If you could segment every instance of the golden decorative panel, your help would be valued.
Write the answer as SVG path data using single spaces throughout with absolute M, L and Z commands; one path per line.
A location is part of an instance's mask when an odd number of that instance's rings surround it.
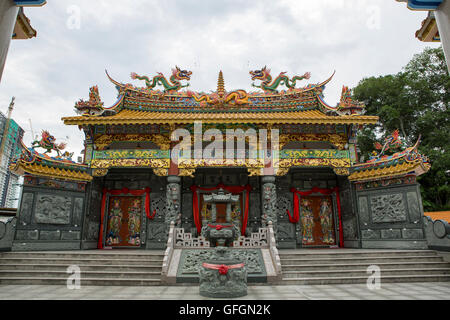
M 335 146 L 340 150 L 344 150 L 345 146 L 348 142 L 346 136 L 337 134 L 281 134 L 279 138 L 280 149 L 282 149 L 287 143 L 292 142 L 314 142 L 318 141 L 323 142 L 329 142 Z
M 350 172 L 349 168 L 334 168 L 334 171 L 336 175 L 347 176 L 351 175 L 350 174 Z
M 244 159 L 246 160 L 236 159 L 233 160 L 229 159 L 202 159 L 198 160 L 192 159 L 179 159 L 178 166 L 180 168 L 186 168 L 209 167 L 241 167 L 256 168 L 260 168 L 264 167 L 264 160 L 260 159 Z
M 336 168 L 346 167 L 347 168 L 351 166 L 350 159 L 281 159 L 278 163 L 278 167 L 284 167 L 288 168 L 293 167 L 310 167 L 308 166 L 316 167 L 320 167 L 320 166 Z
M 94 159 L 91 163 L 91 167 L 97 169 L 107 169 L 113 167 L 141 167 L 162 168 L 170 168 L 170 159 L 111 159 L 107 160 L 101 159 Z
M 180 169 L 179 172 L 179 174 L 177 175 L 182 176 L 188 176 L 194 178 L 194 174 L 196 169 L 195 168 L 193 169 Z
M 94 137 L 94 142 L 98 149 L 98 150 L 102 150 L 113 142 L 122 142 L 126 141 L 129 142 L 140 142 L 149 141 L 154 143 L 159 146 L 163 150 L 169 150 L 171 141 L 170 141 L 169 137 L 159 134 L 110 134 L 112 135 L 105 134 Z
M 160 176 L 168 176 L 168 169 L 164 168 L 153 168 L 153 171 L 155 175 Z
M 104 176 L 108 173 L 108 169 L 95 169 L 92 171 L 92 175 L 98 177 Z

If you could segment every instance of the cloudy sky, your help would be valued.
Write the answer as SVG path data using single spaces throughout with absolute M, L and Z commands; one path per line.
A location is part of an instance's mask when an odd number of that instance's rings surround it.
M 5 113 L 11 97 L 17 97 L 13 117 L 26 132 L 24 140 L 27 145 L 32 141 L 29 118 L 35 133 L 47 128 L 60 141 L 68 141 L 68 149 L 78 155 L 82 148 L 83 134 L 76 126 L 64 126 L 60 117 L 74 115 L 73 106 L 79 98 L 87 99 L 90 86 L 97 85 L 106 107 L 114 103 L 117 93 L 114 87 L 105 76 L 105 69 L 118 81 L 143 86 L 142 82 L 129 79 L 131 72 L 153 76 L 157 72 L 168 74 L 175 65 L 193 71 L 190 90 L 207 91 L 215 89 L 219 70 L 223 70 L 227 90 L 236 89 L 253 90 L 248 71 L 267 65 L 275 76 L 286 70 L 290 76 L 310 71 L 312 75 L 310 82 L 316 83 L 328 78 L 336 69 L 336 75 L 325 91 L 325 101 L 334 106 L 339 99 L 342 85 L 353 87 L 364 77 L 377 76 L 398 72 L 414 55 L 430 45 L 419 42 L 414 35 L 427 13 L 409 11 L 405 5 L 393 0 L 149 0 L 49 0 L 43 8 L 26 8 L 25 12 L 38 34 L 36 39 L 12 41 L 0 87 L 0 110 Z

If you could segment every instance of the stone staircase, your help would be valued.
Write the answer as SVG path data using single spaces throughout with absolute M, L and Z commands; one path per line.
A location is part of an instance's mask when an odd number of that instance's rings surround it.
M 0 254 L 0 285 L 13 284 L 36 285 L 66 285 L 68 277 L 73 273 L 67 273 L 67 268 L 72 265 L 77 265 L 81 271 L 81 286 L 144 286 L 161 285 L 161 271 L 164 251 L 116 250 L 80 251 L 54 252 L 9 252 Z
M 381 270 L 381 283 L 410 282 L 425 282 L 450 281 L 450 263 L 446 262 L 437 252 L 429 250 L 380 250 L 348 249 L 306 249 L 302 250 L 279 250 L 282 269 L 282 279 L 280 285 L 306 285 L 339 284 L 366 283 L 371 273 L 367 273 L 367 268 L 372 265 L 378 265 Z

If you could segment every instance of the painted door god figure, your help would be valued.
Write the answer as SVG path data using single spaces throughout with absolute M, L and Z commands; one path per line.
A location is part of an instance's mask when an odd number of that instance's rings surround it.
M 132 245 L 140 245 L 140 237 L 141 215 L 141 200 L 139 199 L 135 199 L 132 203 L 128 210 L 129 217 L 128 218 L 128 230 L 129 234 L 128 239 L 128 243 Z
M 110 246 L 110 245 L 119 244 L 120 242 L 120 231 L 122 224 L 122 219 L 123 215 L 121 207 L 121 200 L 117 199 L 114 199 L 113 202 L 112 208 L 110 209 L 109 216 L 108 232 L 106 240 L 106 244 Z
M 302 199 L 301 202 L 301 218 L 303 239 L 302 240 L 304 244 L 310 244 L 314 242 L 314 237 L 313 232 L 315 221 L 314 223 L 314 218 L 313 209 L 311 205 L 311 202 L 307 199 Z
M 321 201 L 320 208 L 320 216 L 321 226 L 323 237 L 323 242 L 328 244 L 332 244 L 335 240 L 333 234 L 332 212 L 332 211 L 331 205 L 329 199 L 325 198 L 324 197 Z

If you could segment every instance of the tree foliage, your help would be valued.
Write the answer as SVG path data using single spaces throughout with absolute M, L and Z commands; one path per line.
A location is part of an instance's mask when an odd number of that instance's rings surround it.
M 356 99 L 365 102 L 367 114 L 380 116 L 378 125 L 368 126 L 358 134 L 358 146 L 366 160 L 373 149 L 376 141 L 382 143 L 384 138 L 395 130 L 399 128 L 401 138 L 404 143 L 410 146 L 421 136 L 420 152 L 430 158 L 432 165 L 430 171 L 419 178 L 425 210 L 444 210 L 450 208 L 450 178 L 446 173 L 450 168 L 450 79 L 444 55 L 442 48 L 427 48 L 420 54 L 415 55 L 411 61 L 397 74 L 375 77 L 365 78 L 352 90 Z

